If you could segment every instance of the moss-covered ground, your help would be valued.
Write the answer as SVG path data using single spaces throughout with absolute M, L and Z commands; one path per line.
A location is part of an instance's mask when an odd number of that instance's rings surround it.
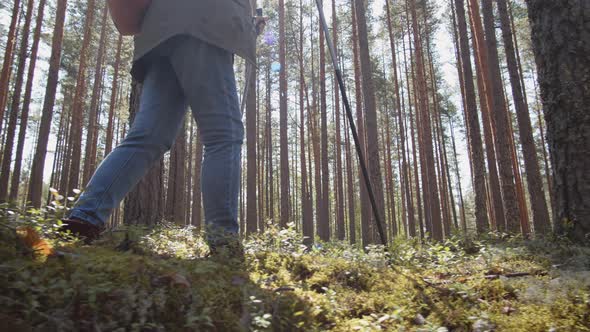
M 39 216 L 20 218 L 3 207 L 0 225 L 0 331 L 381 331 L 590 331 L 590 249 L 570 244 L 563 240 L 525 240 L 491 235 L 485 239 L 471 240 L 456 237 L 441 244 L 423 244 L 399 240 L 386 252 L 377 246 L 362 250 L 344 243 L 330 243 L 306 248 L 295 230 L 270 228 L 263 234 L 245 241 L 246 260 L 208 258 L 206 245 L 194 229 L 165 226 L 151 230 L 121 228 L 91 246 L 55 238 L 55 227 Z M 34 229 L 51 239 L 46 245 L 31 233 Z

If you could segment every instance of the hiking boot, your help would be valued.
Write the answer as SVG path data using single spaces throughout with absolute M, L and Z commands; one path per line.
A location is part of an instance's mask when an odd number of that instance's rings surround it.
M 75 236 L 83 240 L 84 244 L 90 244 L 99 238 L 101 233 L 104 231 L 104 227 L 100 227 L 88 222 L 78 219 L 71 218 L 69 219 L 63 220 L 63 225 L 59 230 L 64 232 L 68 231 Z

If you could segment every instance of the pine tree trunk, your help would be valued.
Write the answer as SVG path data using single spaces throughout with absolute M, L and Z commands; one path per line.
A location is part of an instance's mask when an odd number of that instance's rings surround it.
M 270 64 L 266 68 L 266 109 L 265 138 L 267 147 L 265 152 L 266 172 L 265 177 L 266 183 L 265 187 L 266 195 L 264 196 L 266 213 L 265 217 L 272 220 L 274 217 L 274 200 L 273 167 L 273 136 L 272 136 L 271 93 Z
M 107 127 L 106 132 L 105 152 L 104 153 L 105 158 L 112 151 L 113 137 L 114 116 L 115 108 L 117 104 L 118 91 L 119 85 L 119 73 L 121 61 L 122 43 L 123 40 L 121 35 L 119 35 L 119 39 L 117 45 L 116 58 L 114 66 L 113 84 L 112 85 Z
M 547 125 L 547 135 L 554 175 L 554 192 L 555 202 L 554 215 L 557 232 L 569 235 L 572 239 L 580 242 L 587 241 L 590 233 L 590 152 L 590 83 L 590 42 L 588 38 L 590 31 L 590 22 L 587 14 L 590 9 L 587 1 L 561 0 L 557 1 L 539 0 L 528 0 L 529 19 L 531 23 L 533 47 L 535 53 L 545 117 Z
M 356 243 L 356 201 L 353 178 L 353 169 L 351 153 L 351 144 L 350 139 L 348 134 L 350 130 L 348 120 L 345 120 L 345 129 L 347 134 L 345 136 L 345 158 L 347 178 L 347 185 L 348 207 L 348 235 L 349 243 L 354 244 Z
M 61 164 L 63 152 L 65 144 L 64 135 L 65 135 L 66 119 L 63 109 L 60 115 L 58 130 L 56 139 L 55 153 L 53 162 L 51 175 L 49 184 L 51 188 L 59 188 L 60 178 L 60 172 L 57 170 L 61 169 Z M 64 96 L 68 95 L 68 91 L 65 91 Z
M 203 145 L 201 139 L 199 135 L 199 131 L 197 131 L 197 142 L 195 152 L 195 166 L 193 170 L 193 189 L 192 212 L 191 225 L 195 226 L 198 231 L 201 231 L 203 227 L 202 208 L 201 176 L 203 156 Z
M 306 157 L 305 148 L 305 115 L 304 96 L 305 82 L 303 54 L 303 43 L 304 39 L 303 30 L 303 5 L 302 0 L 300 0 L 299 7 L 300 12 L 299 23 L 301 27 L 299 34 L 299 87 L 300 124 L 299 128 L 300 140 L 300 156 L 301 178 L 301 198 L 303 214 L 302 223 L 302 228 L 305 244 L 310 245 L 313 243 L 314 237 L 312 203 L 308 188 Z M 309 103 L 307 103 L 309 117 Z
M 364 155 L 366 156 L 366 144 L 364 115 L 363 104 L 363 97 L 361 83 L 361 75 L 360 60 L 358 40 L 358 30 L 356 5 L 353 5 L 352 14 L 352 19 L 353 39 L 352 37 L 353 47 L 354 73 L 357 126 L 360 145 Z M 357 178 L 359 182 L 359 186 L 361 218 L 361 237 L 363 248 L 365 245 L 364 234 L 369 232 L 371 219 L 370 218 L 371 209 L 369 201 L 367 188 L 363 179 L 362 173 L 359 166 L 357 169 Z
M 498 10 L 501 22 L 503 38 L 513 96 L 517 117 L 527 179 L 527 182 L 531 203 L 535 233 L 541 235 L 550 232 L 550 223 L 547 205 L 544 194 L 541 176 L 536 151 L 529 111 L 525 104 L 518 66 L 512 36 L 512 30 L 506 0 L 498 0 Z
M 461 181 L 461 177 L 459 171 L 459 166 L 457 154 L 455 135 L 452 119 L 449 116 L 449 122 L 451 133 L 452 147 L 453 149 L 454 163 L 457 181 L 457 184 L 459 196 L 460 209 L 461 213 L 460 215 L 461 225 L 463 232 L 463 234 L 467 234 L 466 216 L 463 195 Z
M 101 89 L 103 67 L 106 44 L 107 20 L 108 8 L 105 3 L 102 13 L 101 24 L 101 30 L 99 42 L 99 47 L 96 60 L 94 80 L 89 113 L 85 152 L 84 157 L 83 180 L 82 184 L 85 186 L 88 182 L 96 167 L 96 147 L 93 143 L 97 134 L 97 129 L 98 125 L 97 120 L 97 116 L 99 105 L 99 100 Z
M 165 214 L 167 221 L 177 223 L 175 224 L 183 225 L 185 220 L 185 193 L 184 189 L 186 176 L 185 175 L 186 137 L 186 123 L 185 119 L 181 128 L 181 130 L 170 152 L 170 160 L 167 192 L 166 199 L 166 212 Z
M 126 225 L 140 225 L 153 226 L 158 224 L 162 221 L 163 215 L 163 208 L 160 197 L 163 195 L 163 160 L 161 160 L 152 167 L 146 175 L 127 196 L 124 203 L 125 208 L 122 222 Z M 131 126 L 136 115 L 139 110 L 141 92 L 142 90 L 141 85 L 134 81 L 131 88 L 129 111 L 129 120 Z
M 424 238 L 424 221 L 422 213 L 422 208 L 423 208 L 420 190 L 420 186 L 418 172 L 417 147 L 416 140 L 413 111 L 410 83 L 410 71 L 407 64 L 408 62 L 405 49 L 406 49 L 405 36 L 405 29 L 402 36 L 402 45 L 404 61 L 404 70 L 406 74 L 406 88 L 408 92 L 408 101 L 410 134 L 412 146 L 412 155 L 413 179 L 415 184 L 416 206 L 418 214 L 418 227 L 421 238 Z M 411 42 L 409 32 L 409 26 L 408 29 L 408 43 L 411 52 Z M 410 229 L 409 233 L 411 237 L 415 236 L 415 230 Z M 409 184 L 411 186 L 412 177 L 410 174 L 409 179 L 410 179 Z M 410 195 L 412 195 L 412 191 L 410 189 Z M 411 199 L 413 201 L 412 196 Z
M 372 74 L 372 67 L 369 50 L 367 25 L 366 18 L 366 11 L 364 1 L 360 0 L 354 0 L 357 22 L 357 27 L 359 47 L 359 54 L 362 78 L 362 86 L 365 115 L 365 120 L 367 143 L 367 152 L 366 157 L 370 180 L 373 187 L 377 207 L 377 211 L 373 211 L 381 218 L 385 217 L 384 200 L 378 141 L 377 114 L 375 95 L 375 89 Z M 363 232 L 363 246 L 376 242 L 373 232 Z
M 488 71 L 490 78 L 490 89 L 493 97 L 491 106 L 490 108 L 495 121 L 495 141 L 496 151 L 502 194 L 506 224 L 506 230 L 513 233 L 520 232 L 519 211 L 515 182 L 515 177 L 511 159 L 510 147 L 508 139 L 512 133 L 509 131 L 508 116 L 507 109 L 504 97 L 501 78 L 493 12 L 492 0 L 482 0 L 482 8 L 486 41 L 488 56 Z
M 499 179 L 496 158 L 496 149 L 494 143 L 494 134 L 493 130 L 495 121 L 491 114 L 493 102 L 492 85 L 489 73 L 488 53 L 483 32 L 483 26 L 480 14 L 479 6 L 476 0 L 469 0 L 469 4 L 471 23 L 474 39 L 475 57 L 478 88 L 479 93 L 484 132 L 485 150 L 488 167 L 488 185 L 489 195 L 491 224 L 501 232 L 505 231 L 506 224 Z
M 473 171 L 475 198 L 475 213 L 477 229 L 479 233 L 485 232 L 489 229 L 486 198 L 485 175 L 484 155 L 476 103 L 471 62 L 469 51 L 469 40 L 467 34 L 467 26 L 463 0 L 454 0 L 459 31 L 459 38 L 463 77 L 465 87 L 466 111 L 468 127 L 469 144 L 471 148 L 471 158 L 473 166 Z
M 19 19 L 19 15 L 21 3 L 21 0 L 14 0 L 11 18 L 5 49 L 2 68 L 0 75 L 0 132 L 2 129 L 2 125 L 4 118 L 5 110 L 8 99 L 10 77 L 12 72 L 13 53 L 16 42 L 17 31 L 18 27 L 17 23 Z
M 398 120 L 398 126 L 401 146 L 402 164 L 401 171 L 402 179 L 404 184 L 403 189 L 405 193 L 406 199 L 407 222 L 405 223 L 409 231 L 409 235 L 414 238 L 415 235 L 415 228 L 414 209 L 413 202 L 408 199 L 410 196 L 410 183 L 408 173 L 408 164 L 406 158 L 406 143 L 405 130 L 403 118 L 403 111 L 401 106 L 400 89 L 397 68 L 397 58 L 393 27 L 392 28 L 391 13 L 389 0 L 386 0 L 386 8 L 388 32 L 392 56 L 393 77 L 396 100 L 395 106 L 397 110 Z
M 81 154 L 82 132 L 82 128 L 84 117 L 84 107 L 86 95 L 86 80 L 87 62 L 89 58 L 89 49 L 92 37 L 92 29 L 94 20 L 95 8 L 95 0 L 89 0 L 87 6 L 83 40 L 80 52 L 80 60 L 78 68 L 76 84 L 76 90 L 73 103 L 72 114 L 72 120 L 70 130 L 70 142 L 71 146 L 70 165 L 68 172 L 68 176 L 67 193 L 71 193 L 73 189 L 79 188 Z
M 261 87 L 261 75 L 258 75 L 257 80 L 257 108 L 258 110 L 256 120 L 257 136 L 257 149 L 259 157 L 257 160 L 257 190 L 258 194 L 257 207 L 258 212 L 257 215 L 258 219 L 257 222 L 259 226 L 259 232 L 264 232 L 265 220 L 266 213 L 264 204 L 265 202 L 265 188 L 264 184 L 265 178 L 265 168 L 266 144 L 265 128 L 260 127 L 263 120 L 261 111 L 261 101 L 260 103 L 262 93 L 261 90 L 264 86 Z M 268 69 L 267 71 L 267 80 L 268 78 Z M 264 103 L 267 104 L 268 100 Z
M 186 201 L 185 225 L 192 225 L 192 204 L 193 196 L 192 198 L 193 189 L 192 185 L 194 168 L 193 167 L 193 157 L 194 135 L 194 127 L 195 121 L 191 114 L 189 121 L 190 121 L 189 134 L 189 143 L 186 149 L 186 153 L 188 161 L 188 166 L 186 170 L 185 193 Z
M 248 92 L 246 98 L 246 120 L 247 150 L 247 176 L 246 209 L 246 234 L 251 234 L 258 231 L 257 216 L 256 167 L 257 154 L 256 147 L 256 77 L 257 73 L 255 68 L 251 67 L 251 72 L 249 75 Z
M 331 231 L 329 210 L 330 212 L 329 195 L 330 191 L 329 182 L 330 177 L 329 173 L 328 152 L 327 112 L 326 79 L 326 71 L 325 36 L 321 24 L 318 24 L 319 40 L 319 70 L 320 102 L 320 129 L 320 143 L 321 155 L 320 159 L 321 169 L 321 203 L 319 212 L 318 227 L 318 235 L 321 240 L 325 241 L 329 241 Z M 320 2 L 323 7 L 323 1 L 320 1 Z
M 18 116 L 20 109 L 22 88 L 26 63 L 28 52 L 28 44 L 33 8 L 34 10 L 34 0 L 28 0 L 23 27 L 18 58 L 17 70 L 15 80 L 15 89 L 12 98 L 10 110 L 8 126 L 6 134 L 7 136 L 4 146 L 2 161 L 0 172 L 0 202 L 5 202 L 8 198 L 8 190 L 10 175 L 10 171 L 12 160 L 12 155 L 15 137 L 16 127 Z
M 335 150 L 336 163 L 335 167 L 336 189 L 336 206 L 335 210 L 336 214 L 336 235 L 338 240 L 344 240 L 346 235 L 345 228 L 344 197 L 343 171 L 342 160 L 342 153 L 341 122 L 340 93 L 338 89 L 338 83 L 337 78 L 334 74 L 334 98 L 335 120 Z M 338 32 L 339 26 L 336 8 L 336 1 L 332 0 L 332 7 L 333 39 L 334 47 L 338 50 Z M 340 52 L 336 51 L 337 55 Z
M 287 124 L 288 118 L 287 111 L 287 99 L 288 95 L 286 53 L 285 24 L 285 11 L 284 0 L 279 0 L 279 61 L 281 66 L 279 75 L 280 105 L 280 165 L 281 191 L 280 227 L 285 227 L 289 221 L 290 204 L 289 189 L 290 184 L 289 177 L 289 162 L 288 139 L 288 133 Z
M 35 30 L 34 31 L 32 47 L 30 53 L 30 58 L 24 97 L 21 117 L 19 131 L 16 153 L 15 164 L 11 181 L 11 189 L 9 199 L 11 201 L 17 200 L 19 189 L 23 154 L 27 129 L 31 101 L 34 76 L 38 52 L 40 38 L 46 0 L 40 0 L 38 7 Z
M 413 32 L 414 36 L 415 56 L 417 75 L 419 106 L 417 113 L 417 117 L 420 121 L 423 127 L 422 134 L 422 142 L 421 149 L 424 153 L 425 164 L 422 165 L 426 170 L 426 175 L 423 179 L 423 183 L 426 188 L 426 192 L 425 201 L 427 201 L 426 209 L 430 218 L 429 222 L 432 228 L 432 235 L 435 240 L 443 240 L 443 235 L 441 217 L 441 207 L 436 178 L 436 173 L 433 146 L 433 141 L 431 124 L 429 112 L 424 59 L 422 48 L 422 42 L 418 28 L 417 15 L 415 5 L 415 0 L 411 0 L 410 4 Z

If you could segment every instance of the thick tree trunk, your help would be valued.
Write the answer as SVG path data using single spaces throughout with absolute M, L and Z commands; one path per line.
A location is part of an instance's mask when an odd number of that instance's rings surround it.
M 498 10 L 501 21 L 502 32 L 510 79 L 517 117 L 526 173 L 528 187 L 533 215 L 533 221 L 535 229 L 535 233 L 541 235 L 550 232 L 550 223 L 547 205 L 545 198 L 541 176 L 538 162 L 529 111 L 525 104 L 518 66 L 512 36 L 512 30 L 506 0 L 498 0 Z
M 590 151 L 590 68 L 590 39 L 590 19 L 588 14 L 590 5 L 587 1 L 571 0 L 528 0 L 529 18 L 531 23 L 533 47 L 535 54 L 547 128 L 547 135 L 551 158 L 553 164 L 555 205 L 554 214 L 556 229 L 559 233 L 566 233 L 573 239 L 581 242 L 587 240 L 590 233 Z
M 34 4 L 34 0 L 28 0 L 25 17 L 24 21 L 18 58 L 17 70 L 15 80 L 15 90 L 12 97 L 8 126 L 6 134 L 7 136 L 4 148 L 0 173 L 0 203 L 7 200 L 13 149 L 18 115 L 20 109 L 22 88 L 26 63 L 28 52 L 28 48 L 29 34 Z
M 34 31 L 32 47 L 30 53 L 30 58 L 24 97 L 17 146 L 16 153 L 15 164 L 11 181 L 11 189 L 9 197 L 9 200 L 14 201 L 16 200 L 19 192 L 21 171 L 23 155 L 28 122 L 33 85 L 34 75 L 36 64 L 42 26 L 46 1 L 44 0 L 40 0 L 38 7 L 35 30 Z

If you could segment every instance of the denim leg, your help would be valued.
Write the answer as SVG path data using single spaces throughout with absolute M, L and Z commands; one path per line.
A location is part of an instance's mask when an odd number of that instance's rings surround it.
M 153 61 L 146 76 L 140 101 L 140 107 L 128 135 L 120 145 L 112 151 L 100 165 L 69 216 L 90 222 L 98 226 L 104 225 L 112 211 L 149 170 L 156 161 L 160 160 L 163 154 L 170 149 L 182 123 L 182 119 L 188 108 L 186 99 L 179 85 L 170 62 L 165 57 Z
M 186 37 L 184 41 L 176 45 L 169 57 L 183 91 L 190 105 L 198 125 L 205 152 L 201 176 L 205 221 L 207 225 L 209 242 L 214 244 L 217 238 L 215 234 L 222 233 L 237 234 L 239 230 L 238 215 L 238 203 L 241 167 L 241 153 L 244 131 L 237 93 L 233 67 L 233 57 L 231 53 L 193 38 Z

